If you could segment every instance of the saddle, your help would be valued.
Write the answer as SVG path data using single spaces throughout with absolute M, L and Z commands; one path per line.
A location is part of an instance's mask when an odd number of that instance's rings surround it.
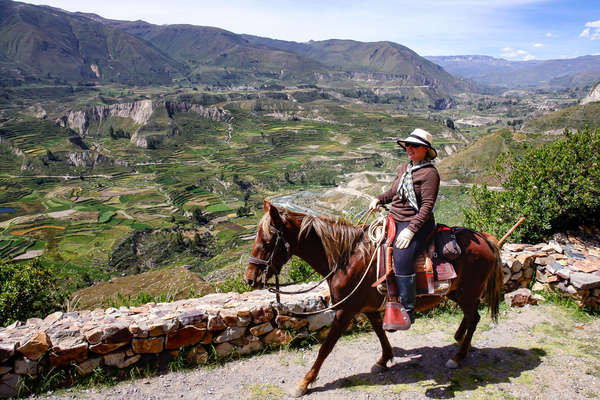
M 436 236 L 443 232 L 444 234 L 453 229 L 439 223 L 431 236 L 427 238 L 427 243 L 424 250 L 417 255 L 414 262 L 416 278 L 416 286 L 417 296 L 422 295 L 433 295 L 442 296 L 447 294 L 451 285 L 451 280 L 457 277 L 456 273 L 452 264 L 439 253 L 436 250 Z M 380 246 L 377 258 L 377 272 L 378 280 L 371 286 L 378 287 L 379 291 L 384 291 L 383 286 L 388 277 L 393 274 L 393 261 L 392 250 L 393 242 L 396 232 L 396 224 L 390 214 L 386 217 L 385 232 L 385 243 Z

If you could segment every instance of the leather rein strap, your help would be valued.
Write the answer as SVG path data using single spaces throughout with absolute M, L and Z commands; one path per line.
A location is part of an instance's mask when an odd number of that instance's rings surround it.
M 280 294 L 293 295 L 306 293 L 314 289 L 334 274 L 337 268 L 333 270 L 317 283 L 309 288 L 296 291 L 284 291 L 280 290 L 280 286 L 289 286 L 303 282 L 303 280 L 280 285 L 279 280 L 279 272 L 272 266 L 274 255 L 278 247 L 283 243 L 286 252 L 286 256 L 290 257 L 290 245 L 285 239 L 280 231 L 271 226 L 270 228 L 272 233 L 276 234 L 276 241 L 272 252 L 268 260 L 261 259 L 253 256 L 248 257 L 248 262 L 258 265 L 265 265 L 266 269 L 263 275 L 263 284 L 265 287 L 270 286 L 266 283 L 267 270 L 271 269 L 275 276 L 275 288 L 269 287 L 268 291 L 276 294 L 277 302 L 280 305 Z M 305 280 L 314 275 L 317 271 L 313 271 Z
M 337 271 L 337 267 L 330 271 L 331 272 L 315 285 L 307 289 L 286 292 L 280 290 L 279 277 L 279 272 L 273 267 L 272 262 L 277 248 L 283 243 L 287 258 L 291 257 L 291 246 L 285 239 L 280 231 L 272 226 L 270 226 L 271 232 L 276 234 L 276 241 L 272 252 L 267 261 L 253 256 L 249 256 L 248 261 L 253 264 L 266 266 L 263 276 L 263 285 L 267 287 L 267 273 L 268 269 L 272 270 L 275 276 L 275 290 L 271 286 L 268 291 L 276 294 L 276 298 L 277 304 L 281 305 L 280 298 L 280 294 L 299 294 L 308 292 L 312 290 L 328 279 Z M 305 316 L 318 314 L 335 308 L 344 302 L 354 294 L 361 285 L 366 277 L 369 271 L 380 245 L 378 244 L 366 268 L 364 273 L 356 287 L 346 296 L 342 299 L 334 304 L 324 309 L 311 312 L 292 312 L 293 315 L 300 316 Z M 290 282 L 288 285 L 295 284 Z

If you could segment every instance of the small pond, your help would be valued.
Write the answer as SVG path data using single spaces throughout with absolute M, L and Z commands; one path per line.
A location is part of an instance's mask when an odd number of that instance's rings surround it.
M 0 207 L 0 214 L 5 213 L 14 213 L 16 212 L 15 208 L 9 207 Z

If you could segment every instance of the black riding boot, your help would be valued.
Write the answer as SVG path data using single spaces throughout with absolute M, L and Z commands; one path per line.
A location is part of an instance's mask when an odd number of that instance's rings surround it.
M 406 310 L 410 318 L 411 323 L 414 323 L 415 317 L 415 313 L 416 289 L 415 274 L 410 275 L 406 275 L 400 276 L 396 275 L 396 280 L 398 291 L 400 296 L 400 300 L 402 304 Z

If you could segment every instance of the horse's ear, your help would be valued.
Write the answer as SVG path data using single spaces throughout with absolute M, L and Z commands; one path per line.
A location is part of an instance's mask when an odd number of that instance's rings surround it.
M 278 209 L 273 205 L 269 203 L 269 209 L 268 209 L 271 219 L 272 223 L 274 227 L 279 229 L 283 224 L 283 221 L 280 214 Z
M 265 199 L 263 202 L 263 208 L 265 213 L 268 212 L 271 207 L 271 205 L 268 200 Z

